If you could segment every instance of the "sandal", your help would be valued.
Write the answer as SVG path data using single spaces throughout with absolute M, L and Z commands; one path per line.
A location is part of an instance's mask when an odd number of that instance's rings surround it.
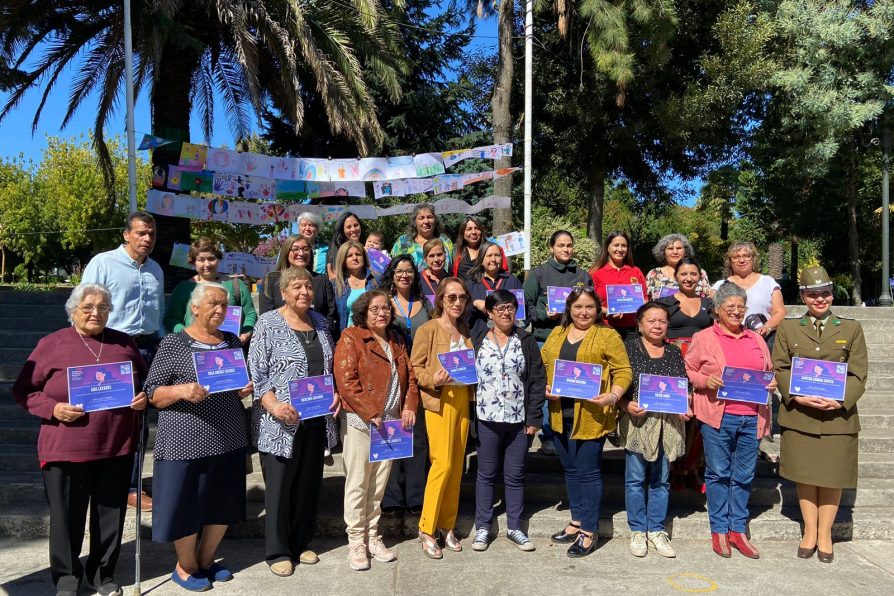
M 575 543 L 580 532 L 580 523 L 569 522 L 566 527 L 551 536 L 552 542 L 559 544 L 570 544 Z M 574 532 L 569 533 L 567 528 L 575 528 Z
M 423 552 L 428 558 L 437 560 L 443 558 L 443 554 L 434 537 L 419 530 L 419 539 L 422 544 Z
M 457 539 L 453 530 L 438 529 L 439 537 L 443 540 L 444 548 L 453 552 L 462 552 L 462 547 L 461 542 Z

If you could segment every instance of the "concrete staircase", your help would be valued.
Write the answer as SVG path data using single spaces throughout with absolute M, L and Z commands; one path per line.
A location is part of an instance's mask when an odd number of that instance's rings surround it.
M 0 536 L 36 538 L 48 536 L 48 514 L 35 449 L 39 423 L 14 403 L 10 394 L 11 384 L 37 340 L 49 332 L 67 325 L 62 307 L 67 294 L 26 294 L 0 290 Z M 860 438 L 859 488 L 845 492 L 835 531 L 836 539 L 894 539 L 894 386 L 894 309 L 866 308 L 837 308 L 836 313 L 861 320 L 869 346 L 871 364 L 869 388 L 859 403 L 863 428 Z M 776 466 L 761 459 L 751 495 L 751 533 L 756 540 L 789 540 L 799 538 L 799 513 L 794 486 L 776 475 Z M 529 455 L 525 514 L 530 535 L 541 538 L 559 530 L 568 519 L 563 478 L 558 459 L 538 454 L 536 440 Z M 603 460 L 604 492 L 600 533 L 604 536 L 628 536 L 623 493 L 623 450 L 607 447 Z M 668 525 L 675 539 L 703 540 L 709 532 L 703 496 L 690 490 L 672 493 Z M 334 464 L 325 467 L 318 534 L 340 537 L 344 534 L 342 517 L 343 477 L 340 454 L 334 454 Z M 248 496 L 248 521 L 229 530 L 232 536 L 263 537 L 263 510 L 264 486 L 257 454 L 249 455 Z M 463 534 L 471 531 L 474 523 L 474 473 L 477 459 L 473 451 L 467 457 L 469 472 L 464 476 L 459 527 Z M 383 530 L 388 535 L 409 537 L 416 533 L 417 518 L 408 516 L 383 520 Z M 152 455 L 150 449 L 145 462 L 147 482 L 151 489 Z M 136 530 L 133 512 L 129 510 L 126 532 L 131 538 Z M 152 514 L 144 514 L 142 521 L 143 534 L 149 536 Z M 505 529 L 505 517 L 500 506 L 496 527 Z M 789 307 L 790 314 L 802 313 L 804 307 Z

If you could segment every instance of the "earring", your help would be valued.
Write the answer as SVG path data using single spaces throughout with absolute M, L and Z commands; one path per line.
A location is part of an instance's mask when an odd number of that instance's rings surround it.
M 489 319 L 487 322 L 487 328 L 489 329 L 493 329 L 494 325 L 494 323 L 492 319 Z

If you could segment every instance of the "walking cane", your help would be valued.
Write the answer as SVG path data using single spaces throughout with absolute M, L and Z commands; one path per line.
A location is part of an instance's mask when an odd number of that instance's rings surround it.
M 140 577 L 141 557 L 141 506 L 143 490 L 143 463 L 145 446 L 144 439 L 146 429 L 147 419 L 146 410 L 140 411 L 140 429 L 137 452 L 138 462 L 138 471 L 136 505 L 135 566 L 135 582 L 133 592 L 135 596 L 141 596 L 141 581 Z

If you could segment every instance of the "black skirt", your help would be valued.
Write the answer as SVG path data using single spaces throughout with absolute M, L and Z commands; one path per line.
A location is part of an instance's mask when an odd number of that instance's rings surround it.
M 152 542 L 166 543 L 199 533 L 205 525 L 231 525 L 245 520 L 246 502 L 245 449 L 237 449 L 223 454 L 190 460 L 157 460 L 154 465 L 152 531 Z

